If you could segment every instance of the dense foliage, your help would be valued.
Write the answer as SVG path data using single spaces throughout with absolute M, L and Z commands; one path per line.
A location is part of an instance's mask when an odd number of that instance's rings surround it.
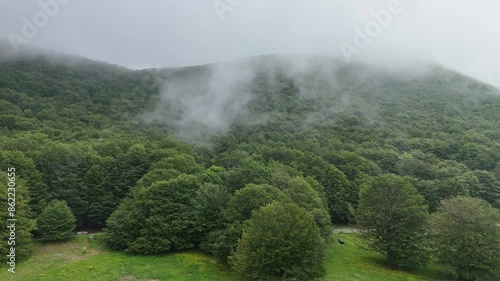
M 31 210 L 28 204 L 29 197 L 25 182 L 16 178 L 14 190 L 3 187 L 0 191 L 0 197 L 2 209 L 0 213 L 0 226 L 1 228 L 0 237 L 3 242 L 0 247 L 0 260 L 4 265 L 11 261 L 11 257 L 18 261 L 24 259 L 30 255 L 32 251 L 31 239 L 32 233 L 36 226 L 36 222 L 32 218 Z M 8 178 L 15 178 L 16 176 L 15 171 L 7 173 L 7 169 L 4 171 L 0 171 L 0 178 L 4 180 Z M 15 198 L 15 204 L 7 198 Z M 8 219 L 13 219 L 16 221 L 8 221 Z M 11 248 L 15 248 L 15 251 L 11 251 Z M 11 195 L 15 192 L 15 196 Z
M 359 205 L 356 211 L 357 221 L 364 232 L 372 242 L 371 247 L 375 250 L 380 252 L 386 256 L 389 266 L 405 267 L 409 267 L 417 265 L 425 265 L 428 259 L 428 255 L 424 243 L 425 224 L 427 220 L 428 208 L 424 203 L 424 199 L 412 185 L 405 179 L 399 176 L 393 175 L 383 175 L 376 177 L 365 187 L 361 190 Z
M 31 213 L 26 211 L 28 218 L 37 218 L 52 200 L 65 200 L 74 215 L 79 228 L 108 228 L 107 243 L 111 248 L 146 254 L 196 247 L 225 259 L 234 251 L 253 213 L 272 202 L 295 203 L 313 217 L 322 239 L 326 240 L 331 231 L 331 223 L 353 222 L 353 211 L 359 206 L 359 190 L 386 173 L 401 176 L 422 195 L 431 212 L 436 210 L 441 200 L 459 195 L 484 199 L 497 209 L 500 204 L 500 91 L 447 69 L 431 66 L 417 72 L 392 71 L 359 64 L 347 64 L 327 58 L 302 58 L 271 56 L 249 59 L 239 64 L 239 70 L 217 75 L 217 66 L 209 65 L 157 70 L 132 70 L 82 59 L 32 57 L 0 60 L 0 168 L 16 167 L 20 179 L 26 187 Z
M 460 196 L 451 199 L 443 200 L 437 212 L 432 215 L 430 222 L 430 227 L 439 262 L 445 266 L 452 274 L 453 276 L 462 280 L 496 280 L 500 274 L 500 213 L 485 201 L 477 198 L 471 198 Z
M 304 209 L 294 204 L 286 204 L 279 202 L 274 202 L 256 211 L 246 227 L 236 249 L 230 258 L 232 267 L 237 271 L 256 280 L 313 280 L 324 275 L 325 269 L 323 265 L 324 249 L 324 243 L 316 226 L 313 217 Z
M 37 219 L 37 224 L 38 230 L 41 235 L 41 237 L 47 240 L 63 240 L 71 238 L 72 232 L 76 226 L 76 220 L 71 210 L 67 205 L 66 201 L 54 200 L 47 205 Z

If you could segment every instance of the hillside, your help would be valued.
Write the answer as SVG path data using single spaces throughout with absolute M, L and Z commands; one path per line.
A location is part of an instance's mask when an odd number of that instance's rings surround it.
M 348 63 L 325 57 L 267 56 L 244 59 L 236 62 L 176 68 L 133 70 L 94 61 L 40 56 L 8 58 L 0 62 L 0 171 L 15 167 L 21 185 L 26 187 L 31 217 L 36 218 L 51 200 L 65 200 L 76 217 L 79 229 L 106 227 L 114 235 L 107 243 L 109 248 L 142 254 L 153 254 L 196 248 L 225 259 L 236 244 L 251 213 L 276 199 L 299 204 L 313 217 L 323 238 L 329 237 L 332 223 L 352 223 L 351 210 L 357 206 L 360 188 L 376 176 L 387 173 L 405 176 L 423 196 L 432 213 L 442 199 L 460 195 L 479 197 L 500 209 L 500 90 L 439 66 L 427 65 L 396 69 Z

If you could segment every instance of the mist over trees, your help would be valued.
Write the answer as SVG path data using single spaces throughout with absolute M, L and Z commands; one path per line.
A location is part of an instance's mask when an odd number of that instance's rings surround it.
M 156 70 L 130 70 L 116 66 L 89 61 L 79 63 L 48 60 L 42 57 L 22 58 L 0 62 L 0 168 L 16 167 L 26 193 L 24 211 L 27 220 L 39 217 L 53 200 L 64 200 L 74 215 L 78 229 L 103 228 L 107 231 L 105 242 L 110 248 L 140 254 L 158 254 L 176 250 L 196 248 L 226 260 L 231 256 L 237 270 L 256 269 L 253 258 L 243 255 L 254 245 L 252 241 L 273 208 L 284 208 L 291 213 L 298 213 L 317 243 L 328 243 L 333 223 L 356 223 L 356 215 L 365 216 L 375 204 L 367 203 L 370 188 L 391 188 L 412 203 L 406 210 L 401 203 L 395 214 L 422 222 L 428 212 L 440 212 L 441 200 L 461 196 L 481 198 L 498 210 L 500 201 L 500 91 L 450 70 L 430 65 L 416 73 L 379 68 L 369 65 L 349 64 L 323 57 L 263 56 L 227 65 L 208 65 Z M 407 229 L 410 234 L 403 232 L 406 242 L 422 234 L 415 229 Z M 398 258 L 391 262 L 396 266 L 405 266 L 415 262 Z M 285 273 L 300 276 L 307 273 L 287 270 L 272 273 L 280 277 Z M 298 244 L 302 235 L 296 234 L 289 242 Z M 35 229 L 31 225 L 26 230 L 26 237 Z M 401 253 L 402 248 L 396 245 L 393 251 Z M 313 247 L 315 257 L 323 255 Z M 404 253 L 414 256 L 413 248 Z

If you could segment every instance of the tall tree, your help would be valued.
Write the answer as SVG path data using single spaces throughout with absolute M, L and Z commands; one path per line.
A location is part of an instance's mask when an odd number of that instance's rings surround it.
M 195 247 L 195 235 L 198 234 L 194 226 L 195 220 L 192 199 L 199 188 L 196 176 L 183 174 L 173 179 L 154 182 L 150 186 L 133 190 L 131 196 L 124 201 L 113 213 L 107 221 L 108 232 L 105 239 L 110 246 L 116 249 L 124 249 L 131 252 L 142 254 L 153 254 L 164 253 L 174 249 L 178 250 Z
M 252 213 L 262 207 L 275 201 L 284 201 L 288 198 L 277 188 L 268 184 L 247 184 L 246 186 L 236 191 L 233 195 L 229 197 L 222 211 L 221 223 L 210 232 L 204 238 L 200 246 L 204 250 L 224 259 L 226 259 L 229 254 L 236 247 L 238 240 L 241 236 L 243 231 L 244 222 L 251 218 Z M 214 190 L 213 196 L 217 196 L 218 192 Z M 213 203 L 212 208 L 216 205 Z M 207 214 L 209 213 L 207 209 Z
M 428 208 L 424 203 L 424 199 L 410 183 L 407 179 L 399 176 L 387 174 L 375 177 L 369 185 L 363 187 L 360 193 L 360 200 L 356 213 L 357 221 L 363 230 L 366 238 L 371 241 L 371 248 L 385 255 L 389 266 L 406 267 L 426 264 L 428 256 L 424 244 L 424 228 L 428 214 Z
M 500 228 L 498 225 L 500 222 L 500 212 L 494 208 L 482 199 L 459 196 L 451 199 L 443 200 L 437 211 L 431 215 L 430 222 L 431 235 L 438 260 L 454 277 L 465 280 L 497 280 L 500 275 Z
M 230 264 L 237 271 L 246 275 L 255 280 L 268 280 L 272 278 L 279 278 L 283 280 L 313 280 L 323 276 L 325 272 L 323 264 L 324 250 L 324 243 L 313 217 L 304 209 L 293 203 L 274 202 L 256 211 L 245 229 L 236 249 L 230 258 Z

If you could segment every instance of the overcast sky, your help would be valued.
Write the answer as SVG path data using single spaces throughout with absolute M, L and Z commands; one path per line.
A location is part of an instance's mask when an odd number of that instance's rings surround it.
M 326 54 L 349 60 L 364 60 L 383 65 L 407 65 L 419 60 L 431 60 L 477 78 L 500 85 L 500 0 L 264 0 L 91 0 L 0 0 L 0 38 L 12 41 L 14 46 L 26 43 L 134 68 L 191 65 L 222 61 L 263 54 L 287 53 Z

